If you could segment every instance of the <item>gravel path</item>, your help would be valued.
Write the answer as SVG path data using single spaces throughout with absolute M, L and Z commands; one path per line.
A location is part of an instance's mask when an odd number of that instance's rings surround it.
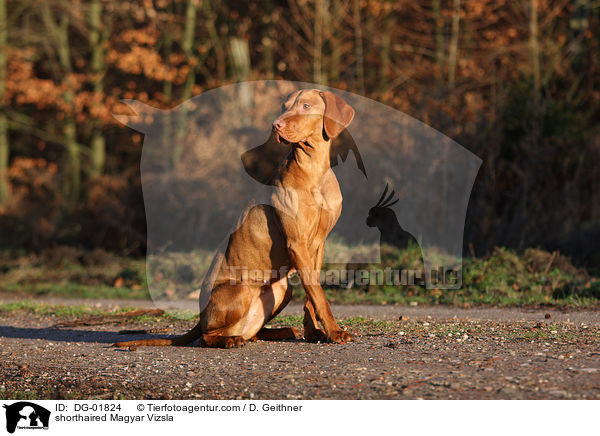
M 0 398 L 98 398 L 301 399 L 324 398 L 349 399 L 422 398 L 451 399 L 509 399 L 600 398 L 600 313 L 591 312 L 525 311 L 517 309 L 462 309 L 442 307 L 367 306 L 333 306 L 336 318 L 363 317 L 368 321 L 348 320 L 341 322 L 357 334 L 356 341 L 348 344 L 311 344 L 300 341 L 250 343 L 241 349 L 225 350 L 190 347 L 143 347 L 133 351 L 107 347 L 113 342 L 137 337 L 119 335 L 117 331 L 130 328 L 169 328 L 175 333 L 184 332 L 192 323 L 162 319 L 145 323 L 63 328 L 52 327 L 60 318 L 20 312 L 0 315 Z M 100 302 L 104 306 L 126 305 L 145 306 L 145 302 Z M 290 305 L 285 314 L 301 314 L 300 305 Z M 196 304 L 185 302 L 177 307 L 196 309 Z

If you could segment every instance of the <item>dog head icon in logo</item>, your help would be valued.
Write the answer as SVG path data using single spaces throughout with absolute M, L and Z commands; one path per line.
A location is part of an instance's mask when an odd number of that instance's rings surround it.
M 6 426 L 8 433 L 14 433 L 17 426 L 24 428 L 42 428 L 47 429 L 49 424 L 50 411 L 36 404 L 29 402 L 23 401 L 21 402 L 17 402 L 10 405 L 2 405 L 6 410 Z

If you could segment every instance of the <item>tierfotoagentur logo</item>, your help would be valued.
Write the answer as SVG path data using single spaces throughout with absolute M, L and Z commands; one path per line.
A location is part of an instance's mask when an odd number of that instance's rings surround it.
M 199 296 L 201 306 L 207 302 L 213 283 L 210 271 L 228 269 L 231 282 L 248 281 L 266 283 L 286 277 L 293 283 L 293 271 L 278 269 L 271 271 L 254 271 L 243 265 L 224 265 L 228 241 L 256 205 L 278 208 L 294 218 L 297 208 L 297 197 L 293 187 L 273 195 L 278 188 L 271 182 L 290 150 L 289 143 L 274 133 L 273 122 L 281 113 L 281 104 L 293 91 L 316 88 L 338 95 L 355 110 L 354 120 L 332 143 L 330 151 L 330 173 L 323 178 L 323 183 L 337 183 L 343 198 L 341 213 L 325 244 L 323 266 L 310 280 L 326 285 L 347 288 L 368 284 L 383 286 L 420 285 L 428 289 L 456 289 L 462 286 L 462 257 L 464 224 L 471 190 L 481 163 L 480 159 L 448 137 L 408 115 L 365 97 L 315 84 L 285 81 L 254 81 L 232 84 L 208 91 L 170 110 L 161 110 L 133 100 L 124 101 L 130 111 L 115 116 L 120 122 L 145 135 L 140 168 L 148 228 L 147 276 L 151 295 L 155 298 L 194 293 Z M 273 197 L 286 199 L 285 204 L 273 204 Z M 391 258 L 397 260 L 392 268 L 386 261 Z
M 16 429 L 32 430 L 37 429 L 48 429 L 50 416 L 51 412 L 43 407 L 31 402 L 23 401 L 8 405 L 4 405 L 6 418 L 6 429 L 10 434 L 14 433 Z

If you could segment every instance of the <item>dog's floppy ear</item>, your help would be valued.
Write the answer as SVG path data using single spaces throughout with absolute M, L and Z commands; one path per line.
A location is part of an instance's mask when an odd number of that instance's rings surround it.
M 341 98 L 333 93 L 326 91 L 321 91 L 319 92 L 325 103 L 325 108 L 323 124 L 325 132 L 329 138 L 336 138 L 351 122 L 354 116 L 354 109 Z

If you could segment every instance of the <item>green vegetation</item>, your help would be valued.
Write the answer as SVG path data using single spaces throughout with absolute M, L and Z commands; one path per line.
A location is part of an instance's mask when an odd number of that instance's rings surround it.
M 499 323 L 487 321 L 446 321 L 436 320 L 426 321 L 413 319 L 403 320 L 379 320 L 360 317 L 352 317 L 339 320 L 339 325 L 359 334 L 375 335 L 392 333 L 406 339 L 422 337 L 440 338 L 449 341 L 461 342 L 473 338 L 490 338 L 494 340 L 537 340 L 541 339 L 564 340 L 572 339 L 575 334 L 598 337 L 600 331 L 597 327 L 579 326 L 571 326 L 567 324 L 547 322 Z M 275 327 L 286 326 L 301 328 L 303 316 L 297 315 L 293 316 L 279 316 L 270 324 Z
M 84 251 L 66 247 L 60 247 L 53 250 L 49 250 L 40 255 L 6 251 L 0 252 L 0 292 L 25 296 L 48 296 L 73 298 L 149 299 L 147 288 L 144 260 L 117 256 L 102 250 Z
M 41 316 L 51 316 L 65 318 L 74 318 L 97 317 L 108 316 L 136 310 L 136 308 L 127 306 L 114 309 L 101 308 L 84 305 L 69 305 L 49 304 L 42 302 L 27 300 L 14 302 L 0 303 L 0 314 L 30 313 Z M 163 315 L 140 315 L 127 320 L 128 322 L 139 323 L 147 323 L 161 320 L 186 321 L 194 319 L 198 316 L 194 311 L 178 310 L 166 310 Z
M 331 287 L 325 290 L 330 302 L 352 304 L 365 303 L 380 304 L 440 304 L 459 305 L 530 306 L 543 305 L 563 307 L 583 307 L 592 308 L 600 306 L 600 278 L 592 276 L 584 269 L 576 268 L 569 259 L 556 252 L 552 253 L 536 249 L 528 249 L 521 253 L 509 249 L 497 248 L 488 256 L 481 258 L 464 258 L 463 263 L 463 286 L 459 290 L 429 289 L 419 285 L 394 286 L 378 285 L 355 286 L 350 289 L 339 287 Z M 414 252 L 419 248 L 412 247 L 406 250 L 385 253 L 384 266 L 394 269 L 417 269 L 418 254 Z M 296 298 L 304 298 L 304 291 L 300 286 L 294 289 Z M 381 269 L 380 265 L 369 265 L 372 275 L 376 269 Z
M 457 290 L 429 289 L 419 285 L 394 286 L 374 285 L 353 286 L 349 289 L 339 286 L 326 286 L 326 294 L 331 302 L 349 304 L 427 304 L 521 306 L 546 305 L 550 306 L 595 308 L 600 306 L 600 278 L 589 274 L 586 270 L 573 266 L 569 259 L 557 252 L 553 253 L 536 249 L 528 249 L 521 253 L 498 247 L 488 256 L 481 258 L 466 258 L 463 262 L 463 287 Z M 148 299 L 149 295 L 146 277 L 146 263 L 144 259 L 121 257 L 99 250 L 88 252 L 67 248 L 61 248 L 41 255 L 24 254 L 4 252 L 0 254 L 0 292 L 7 295 L 17 295 L 21 297 L 44 296 L 80 298 Z M 183 284 L 189 281 L 200 282 L 197 271 L 205 269 L 208 264 L 206 252 L 192 256 L 174 255 L 154 270 L 154 280 L 172 291 L 161 293 L 161 298 L 185 299 L 193 289 Z M 418 264 L 418 248 L 413 247 L 406 250 L 385 252 L 383 267 L 416 269 Z M 347 268 L 366 268 L 372 275 L 382 265 L 352 265 Z M 297 285 L 294 289 L 294 298 L 301 300 L 305 297 L 302 287 Z M 343 265 L 325 265 L 325 268 L 343 268 Z M 193 280 L 186 276 L 186 271 L 195 273 Z M 197 268 L 193 268 L 196 261 L 201 265 Z
M 132 308 L 126 307 L 121 308 L 117 311 L 109 311 L 105 309 L 95 308 L 83 305 L 56 305 L 43 303 L 29 300 L 5 303 L 0 303 L 0 314 L 20 312 L 26 312 L 41 315 L 54 315 L 60 317 L 98 316 L 117 313 L 132 310 Z

